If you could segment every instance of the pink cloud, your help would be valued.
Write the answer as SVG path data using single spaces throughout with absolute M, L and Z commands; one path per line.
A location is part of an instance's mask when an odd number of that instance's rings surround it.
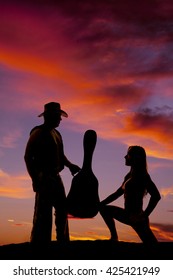
M 4 134 L 6 135 L 2 135 L 0 138 L 0 148 L 14 148 L 16 145 L 19 138 L 21 138 L 21 134 L 22 135 L 20 130 L 15 130 L 13 131 L 9 131 Z

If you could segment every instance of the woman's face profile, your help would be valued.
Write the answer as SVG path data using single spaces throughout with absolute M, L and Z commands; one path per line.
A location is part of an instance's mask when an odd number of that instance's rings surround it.
M 125 165 L 130 166 L 131 166 L 131 154 L 130 156 L 129 151 L 128 149 L 127 153 L 124 158 L 125 158 Z

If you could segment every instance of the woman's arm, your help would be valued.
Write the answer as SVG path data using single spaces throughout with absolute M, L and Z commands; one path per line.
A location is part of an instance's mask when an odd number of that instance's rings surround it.
M 147 190 L 150 195 L 151 196 L 148 204 L 144 212 L 144 214 L 147 218 L 149 216 L 156 206 L 158 202 L 161 198 L 161 196 L 156 186 L 153 181 L 152 181 L 150 177 L 149 178 L 147 188 Z
M 101 201 L 101 204 L 104 205 L 108 204 L 115 200 L 122 195 L 123 195 L 124 191 L 121 186 L 118 190 L 110 195 L 105 199 Z
M 124 194 L 124 185 L 126 181 L 130 178 L 130 171 L 125 177 L 123 182 L 121 186 L 116 190 L 118 191 L 116 191 L 110 195 L 105 199 L 102 201 L 101 200 L 101 205 L 105 205 L 110 203 L 118 198 Z

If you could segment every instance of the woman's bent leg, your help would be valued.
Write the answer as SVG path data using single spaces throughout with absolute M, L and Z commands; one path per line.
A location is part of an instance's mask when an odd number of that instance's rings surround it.
M 147 220 L 134 226 L 132 226 L 137 233 L 140 238 L 143 242 L 143 243 L 148 244 L 156 244 L 158 242 L 155 236 L 150 228 L 149 224 L 149 220 Z
M 117 240 L 118 242 L 118 236 L 115 224 L 115 222 L 110 212 L 111 212 L 110 207 L 112 206 L 104 206 L 100 211 L 100 213 L 104 221 L 109 229 L 111 236 L 111 240 Z
M 117 220 L 126 224 L 129 224 L 128 219 L 128 217 L 125 210 L 122 208 L 114 206 L 108 205 L 104 205 L 106 206 L 102 206 L 101 210 L 100 208 L 100 213 L 103 218 L 103 219 L 108 227 L 110 231 L 112 241 L 113 240 L 118 240 L 118 236 L 114 219 L 118 219 Z

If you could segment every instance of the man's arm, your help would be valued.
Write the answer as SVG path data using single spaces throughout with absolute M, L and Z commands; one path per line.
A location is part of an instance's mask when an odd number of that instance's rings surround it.
M 70 171 L 72 175 L 74 175 L 80 171 L 82 169 L 80 167 L 70 162 L 64 154 L 64 165 L 69 168 Z
M 24 156 L 24 160 L 26 165 L 27 170 L 32 180 L 33 186 L 33 190 L 36 191 L 38 190 L 39 183 L 41 179 L 42 175 L 39 170 L 38 166 L 36 165 L 35 154 L 35 150 L 37 146 L 39 141 L 38 140 L 40 137 L 40 131 L 38 130 L 34 130 L 36 131 L 32 132 L 27 143 Z

